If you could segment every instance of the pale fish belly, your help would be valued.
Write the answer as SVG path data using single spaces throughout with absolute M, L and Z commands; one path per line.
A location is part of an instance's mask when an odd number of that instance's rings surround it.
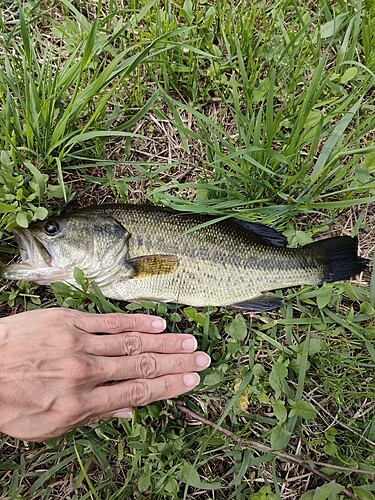
M 255 295 L 257 291 L 253 287 L 248 275 L 232 265 L 216 266 L 206 262 L 204 266 L 191 262 L 188 267 L 181 265 L 178 271 L 170 274 L 149 276 L 141 278 L 127 279 L 116 278 L 110 285 L 101 288 L 106 297 L 129 301 L 142 299 L 187 304 L 194 306 L 220 306 L 229 305 Z
M 250 264 L 239 267 L 235 262 L 228 262 L 217 264 L 206 261 L 190 261 L 182 256 L 180 267 L 176 272 L 165 275 L 156 275 L 133 279 L 117 277 L 111 284 L 101 289 L 107 297 L 126 301 L 141 300 L 151 300 L 187 304 L 194 306 L 227 306 L 245 301 L 258 295 L 263 292 L 285 287 L 310 283 L 315 281 L 310 270 L 305 270 L 297 267 L 276 269 L 269 270 L 263 267 L 255 269 Z

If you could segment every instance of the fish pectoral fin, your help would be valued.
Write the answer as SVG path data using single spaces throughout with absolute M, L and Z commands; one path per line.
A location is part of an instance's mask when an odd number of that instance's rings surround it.
M 235 303 L 228 306 L 234 308 L 244 310 L 255 311 L 259 312 L 274 309 L 279 307 L 284 303 L 283 299 L 273 294 L 268 293 L 264 293 L 251 298 L 242 302 Z
M 125 261 L 132 267 L 134 271 L 132 275 L 131 274 L 131 279 L 143 278 L 148 276 L 168 274 L 173 273 L 177 269 L 179 264 L 179 260 L 177 256 L 173 255 L 148 255 L 144 256 L 138 257 L 131 259 Z

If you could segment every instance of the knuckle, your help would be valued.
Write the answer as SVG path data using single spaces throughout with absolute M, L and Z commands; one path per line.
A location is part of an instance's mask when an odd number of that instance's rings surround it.
M 185 365 L 186 358 L 182 355 L 175 355 L 177 356 L 173 356 L 173 361 L 174 371 L 177 373 L 185 372 L 186 370 L 186 363 Z
M 79 424 L 86 416 L 88 412 L 86 402 L 82 396 L 78 394 L 70 394 L 58 399 L 54 402 L 53 409 L 55 411 L 56 415 L 55 423 L 60 427 L 68 426 L 75 426 Z
M 167 376 L 165 377 L 164 378 L 164 396 L 165 398 L 169 398 L 175 395 L 172 379 L 172 378 Z
M 141 356 L 140 355 L 139 366 L 139 372 L 141 377 L 146 378 L 151 378 L 155 377 L 157 368 L 157 364 L 156 359 L 154 355 L 150 353 L 148 353 Z
M 171 352 L 175 349 L 176 345 L 175 339 L 172 335 L 166 334 L 164 334 L 162 340 L 161 344 L 162 352 Z
M 140 329 L 141 325 L 141 315 L 133 314 L 129 314 L 125 316 L 126 322 L 126 328 L 129 330 L 133 331 L 137 331 Z
M 93 364 L 91 359 L 87 356 L 76 356 L 72 358 L 67 362 L 67 374 L 68 378 L 76 380 L 88 379 L 93 376 Z
M 169 343 L 170 345 L 168 338 L 164 336 L 161 342 L 161 348 L 162 352 L 168 352 L 169 350 Z
M 109 313 L 104 315 L 104 324 L 106 331 L 110 332 L 111 333 L 118 333 L 122 331 L 123 331 L 123 326 L 124 326 L 120 315 L 116 314 Z
M 122 349 L 124 354 L 130 356 L 132 355 L 141 353 L 142 349 L 142 344 L 140 336 L 135 334 L 128 334 L 123 336 L 122 341 Z
M 150 401 L 150 391 L 149 387 L 147 383 L 143 381 L 134 381 L 130 393 L 130 406 L 142 406 L 146 404 Z
M 79 311 L 75 311 L 67 308 L 52 308 L 51 310 L 53 314 L 53 321 L 56 327 L 65 328 L 67 325 L 74 326 L 77 322 L 81 313 Z
M 63 331 L 64 335 L 63 342 L 68 350 L 75 352 L 83 349 L 83 342 L 81 338 L 76 334 L 74 330 L 72 330 L 68 331 L 65 327 Z

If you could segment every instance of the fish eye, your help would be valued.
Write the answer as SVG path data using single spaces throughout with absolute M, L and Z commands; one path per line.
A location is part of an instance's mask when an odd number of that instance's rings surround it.
M 60 230 L 60 225 L 57 221 L 53 221 L 51 222 L 47 222 L 44 228 L 46 234 L 52 236 L 57 234 Z

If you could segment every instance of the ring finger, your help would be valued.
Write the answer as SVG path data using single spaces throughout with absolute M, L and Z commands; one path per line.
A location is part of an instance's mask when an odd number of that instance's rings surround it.
M 135 379 L 152 379 L 169 374 L 178 374 L 190 372 L 201 371 L 210 365 L 211 359 L 206 353 L 198 351 L 199 352 L 184 354 L 161 354 L 149 352 L 137 355 L 126 357 L 114 357 L 110 358 L 104 357 L 96 358 L 96 363 L 100 362 L 97 372 L 97 377 L 100 376 L 100 383 L 104 383 L 110 381 L 117 381 Z

